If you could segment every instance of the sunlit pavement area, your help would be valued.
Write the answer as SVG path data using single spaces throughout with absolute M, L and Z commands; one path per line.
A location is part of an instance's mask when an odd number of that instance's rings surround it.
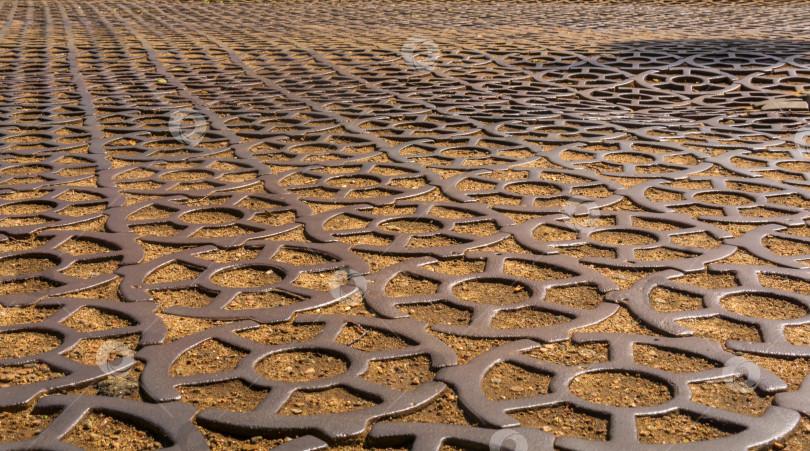
M 717 2 L 701 1 L 503 2 L 365 1 L 267 2 L 1 1 L 0 19 L 0 449 L 94 449 L 408 449 L 423 450 L 810 449 L 810 114 L 810 3 L 793 1 Z

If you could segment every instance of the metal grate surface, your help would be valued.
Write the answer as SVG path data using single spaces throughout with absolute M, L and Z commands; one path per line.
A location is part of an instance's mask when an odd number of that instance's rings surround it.
M 723 2 L 398 2 L 202 2 L 0 1 L 0 450 L 108 446 L 85 436 L 87 415 L 100 412 L 141 430 L 113 446 L 142 448 L 146 436 L 171 449 L 294 449 L 402 447 L 413 449 L 644 449 L 665 444 L 674 449 L 810 446 L 809 394 L 810 352 L 810 116 L 805 100 L 810 84 L 810 3 L 787 1 Z M 600 396 L 596 384 L 581 393 L 578 381 L 606 376 L 632 384 Z

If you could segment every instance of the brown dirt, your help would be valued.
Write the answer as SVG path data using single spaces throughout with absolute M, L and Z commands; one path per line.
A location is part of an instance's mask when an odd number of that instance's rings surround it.
M 598 441 L 607 441 L 608 420 L 569 405 L 564 404 L 557 406 L 532 409 L 509 414 L 520 422 L 521 426 L 537 428 L 557 436 L 566 436 Z
M 606 258 L 616 258 L 617 254 L 612 250 L 586 244 L 585 245 L 573 246 L 557 247 L 560 253 L 581 259 L 585 257 Z
M 98 242 L 87 239 L 77 238 L 73 238 L 60 245 L 57 249 L 75 256 L 99 253 L 104 253 L 112 250 Z
M 390 350 L 402 348 L 409 346 L 409 344 L 401 338 L 395 335 L 383 332 L 375 329 L 365 328 L 359 325 L 351 323 L 345 326 L 334 342 L 349 346 L 364 351 L 373 351 Z
M 551 379 L 549 375 L 527 370 L 511 363 L 501 363 L 489 370 L 483 379 L 481 384 L 485 396 L 492 401 L 496 401 L 534 396 L 547 393 Z
M 310 325 L 296 325 L 285 323 L 284 324 L 268 325 L 263 325 L 257 328 L 239 332 L 236 334 L 251 340 L 268 345 L 297 342 L 304 342 L 313 340 L 321 330 L 322 326 L 316 324 Z
M 37 332 L 4 332 L 0 334 L 0 359 L 12 359 L 36 355 L 58 347 L 61 342 L 58 337 L 49 334 Z
M 513 340 L 493 339 L 475 339 L 457 336 L 429 330 L 430 333 L 443 341 L 454 350 L 458 359 L 460 365 L 498 346 L 509 342 Z
M 798 241 L 799 240 L 792 240 L 768 236 L 763 239 L 762 243 L 767 249 L 776 254 L 782 256 L 798 256 L 810 254 L 810 244 Z
M 547 289 L 544 300 L 548 302 L 552 302 L 573 307 L 589 310 L 597 307 L 603 301 L 604 297 L 599 292 L 596 286 L 588 285 L 572 285 L 574 286 L 554 287 Z
M 542 360 L 568 366 L 580 365 L 592 363 L 604 362 L 608 361 L 608 350 L 606 344 L 599 343 L 577 344 L 564 342 L 545 344 L 524 354 Z
M 326 390 L 309 392 L 303 391 L 298 391 L 294 392 L 285 405 L 279 410 L 279 414 L 284 415 L 316 415 L 356 411 L 373 406 L 374 403 L 357 396 L 342 388 L 332 388 Z
M 0 367 L 0 387 L 5 387 L 17 385 L 26 385 L 62 377 L 66 374 L 53 370 L 45 364 L 39 363 L 34 363 L 21 366 L 14 366 Z
M 427 248 L 449 246 L 457 245 L 463 243 L 463 241 L 441 235 L 434 236 L 426 237 L 413 236 L 409 238 L 408 247 L 415 248 Z
M 92 307 L 83 307 L 61 323 L 80 332 L 89 332 L 117 328 L 128 327 L 135 324 L 123 318 Z
M 247 353 L 213 339 L 207 340 L 183 353 L 174 363 L 170 370 L 170 376 L 174 377 L 187 375 L 206 374 L 234 369 L 247 354 Z
M 232 450 L 236 449 L 241 450 L 248 450 L 271 449 L 276 447 L 293 439 L 293 437 L 288 437 L 275 439 L 258 436 L 247 438 L 233 436 L 209 430 L 199 426 L 197 427 L 205 439 L 209 447 L 213 451 L 217 451 Z
M 345 270 L 340 270 L 336 271 L 327 271 L 307 273 L 302 273 L 293 281 L 293 285 L 304 287 L 315 290 L 327 292 L 334 288 L 334 284 L 344 280 L 346 274 Z
M 282 292 L 273 291 L 258 293 L 242 293 L 236 296 L 225 308 L 227 310 L 244 310 L 262 308 L 267 308 L 284 305 L 290 305 L 303 300 L 303 298 Z
M 787 340 L 791 343 L 797 345 L 810 345 L 810 325 L 803 325 L 801 326 L 789 326 L 785 328 L 784 333 Z
M 347 362 L 336 356 L 315 352 L 285 352 L 271 355 L 259 362 L 256 366 L 256 372 L 264 377 L 273 380 L 289 382 L 298 382 L 319 380 L 337 376 L 345 372 L 348 367 Z
M 118 269 L 121 258 L 113 258 L 104 260 L 84 261 L 76 262 L 61 272 L 66 275 L 74 277 L 86 279 L 98 276 L 104 274 L 111 274 L 117 269 Z
M 433 380 L 434 374 L 430 369 L 430 362 L 428 358 L 424 356 L 416 356 L 418 357 L 380 361 L 372 361 L 369 365 L 368 371 L 362 376 L 365 380 L 397 390 L 405 392 L 413 389 L 427 381 Z
M 639 433 L 639 442 L 644 443 L 675 443 L 694 442 L 710 440 L 730 435 L 736 431 L 731 431 L 727 425 L 714 424 L 706 419 L 696 419 L 691 415 L 680 413 L 672 413 L 663 416 L 655 417 L 637 417 L 637 426 Z
M 14 257 L 0 260 L 0 276 L 17 276 L 36 273 L 48 270 L 57 265 L 54 261 L 45 258 L 29 257 Z
M 665 287 L 656 287 L 650 292 L 649 301 L 653 309 L 660 312 L 672 312 L 694 310 L 700 309 L 704 307 L 702 298 L 688 293 L 670 289 Z
M 715 362 L 711 362 L 701 357 L 678 351 L 672 351 L 648 345 L 634 345 L 634 362 L 673 373 L 680 373 L 701 371 L 718 367 L 719 363 Z
M 725 274 L 710 273 L 706 271 L 702 271 L 681 276 L 672 279 L 672 281 L 702 288 L 714 289 L 735 287 L 739 285 L 733 275 Z
M 653 273 L 655 271 L 645 270 L 625 270 L 606 267 L 602 267 L 591 265 L 585 265 L 591 268 L 610 278 L 612 280 L 623 290 L 628 288 L 643 278 Z
M 180 391 L 183 401 L 191 404 L 202 409 L 213 408 L 218 408 L 238 412 L 251 412 L 266 396 L 269 391 L 252 388 L 239 381 L 229 381 L 225 382 L 205 385 L 180 387 Z
M 740 314 L 757 318 L 776 319 L 790 319 L 803 317 L 807 314 L 807 310 L 803 305 L 785 300 L 771 295 L 757 294 L 744 294 L 724 297 L 721 301 L 722 306 L 730 311 Z
M 65 436 L 62 441 L 88 449 L 101 450 L 112 449 L 134 449 L 147 450 L 158 449 L 171 445 L 146 430 L 141 429 L 120 419 L 99 413 L 90 413 Z
M 760 416 L 764 413 L 765 409 L 771 405 L 773 400 L 773 396 L 759 396 L 754 390 L 748 391 L 744 380 L 690 384 L 690 389 L 692 392 L 692 401 L 718 408 L 739 413 L 746 415 Z
M 598 332 L 621 333 L 628 333 L 646 335 L 660 335 L 642 324 L 634 317 L 629 312 L 626 308 L 621 307 L 618 311 L 605 320 L 594 325 L 575 330 L 574 332 Z
M 573 276 L 569 272 L 552 267 L 519 260 L 510 260 L 504 261 L 504 273 L 533 280 L 540 281 L 562 279 Z
M 226 250 L 218 250 L 197 254 L 196 257 L 210 261 L 226 263 L 227 262 L 233 262 L 250 260 L 255 258 L 259 254 L 258 250 L 241 247 L 236 249 Z
M 161 311 L 169 307 L 177 305 L 182 306 L 196 308 L 203 307 L 209 304 L 214 296 L 196 288 L 188 289 L 156 290 L 149 291 L 150 295 L 160 306 Z
M 135 226 L 130 226 L 130 230 L 134 233 L 142 237 L 155 236 L 162 237 L 173 236 L 181 232 L 184 228 L 167 223 L 158 223 L 154 224 Z
M 460 283 L 452 288 L 453 294 L 458 298 L 465 301 L 482 304 L 505 305 L 520 303 L 527 301 L 530 297 L 530 293 L 527 287 L 521 284 L 515 283 L 506 283 L 495 281 L 485 281 L 473 280 Z
M 574 378 L 569 387 L 572 393 L 591 402 L 610 406 L 625 407 L 643 407 L 661 404 L 671 399 L 672 393 L 670 388 L 664 384 L 639 375 L 616 372 L 602 372 L 598 373 L 588 373 Z
M 424 269 L 426 269 L 444 274 L 453 275 L 465 275 L 475 273 L 479 273 L 483 271 L 485 267 L 485 263 L 482 261 L 455 259 L 449 260 L 442 260 L 436 263 L 423 266 Z
M 400 273 L 389 281 L 386 287 L 386 295 L 392 297 L 402 297 L 427 294 L 435 293 L 439 284 L 428 279 L 410 275 L 406 273 Z
M 166 324 L 168 331 L 167 337 L 165 342 L 167 343 L 198 332 L 223 324 L 229 323 L 231 321 L 216 321 L 178 316 L 159 313 L 158 317 Z
M 523 329 L 550 326 L 570 320 L 566 316 L 532 308 L 524 308 L 516 310 L 506 310 L 498 312 L 491 322 L 491 327 L 498 329 Z
M 390 419 L 394 422 L 420 422 L 450 424 L 465 425 L 476 425 L 477 421 L 467 413 L 464 410 L 459 403 L 457 394 L 450 388 L 446 388 L 440 395 L 426 405 L 412 413 Z
M 73 360 L 88 366 L 95 366 L 105 362 L 105 356 L 107 362 L 123 357 L 132 357 L 137 349 L 140 336 L 137 334 L 133 334 L 110 339 L 89 339 L 81 340 L 78 345 L 64 355 Z M 99 355 L 100 350 L 109 352 L 109 355 Z M 132 352 L 126 351 L 122 348 L 127 348 Z
M 81 298 L 98 299 L 102 299 L 116 301 L 123 301 L 119 292 L 119 289 L 121 278 L 117 277 L 116 279 L 94 287 L 93 288 L 77 291 L 63 295 L 65 297 Z
M 472 316 L 471 312 L 442 302 L 437 302 L 428 304 L 413 304 L 397 307 L 401 310 L 409 314 L 410 317 L 427 323 L 431 325 L 442 323 L 443 324 L 468 325 Z
M 53 416 L 49 415 L 39 415 L 31 413 L 31 406 L 20 411 L 12 412 L 6 411 L 0 412 L 0 429 L 4 431 L 0 439 L 0 443 L 7 443 L 31 439 L 48 426 L 53 420 Z
M 35 306 L 27 307 L 6 307 L 0 306 L 0 326 L 4 326 L 17 324 L 34 323 L 40 322 L 55 312 L 59 308 L 44 308 Z
M 625 232 L 604 231 L 590 234 L 591 239 L 604 243 L 612 245 L 647 245 L 656 243 L 656 240 L 654 236 L 638 232 Z
M 271 267 L 246 267 L 235 269 L 222 271 L 215 274 L 210 278 L 214 284 L 225 287 L 244 288 L 251 288 L 267 286 L 277 283 L 283 279 L 277 270 Z M 192 277 L 185 277 L 188 279 L 196 277 L 196 274 Z
M 203 270 L 181 263 L 173 262 L 169 264 L 161 267 L 154 271 L 145 279 L 145 283 L 150 284 L 156 284 L 195 279 Z M 221 273 L 212 277 L 212 280 L 221 274 Z
M 508 237 L 492 245 L 483 247 L 475 250 L 511 253 L 533 254 L 533 252 L 527 248 L 518 243 L 514 238 Z
M 738 340 L 754 342 L 761 342 L 761 337 L 759 331 L 754 327 L 731 321 L 720 318 L 697 318 L 693 319 L 676 320 L 677 323 L 693 330 L 696 336 L 707 338 L 724 344 L 728 340 Z

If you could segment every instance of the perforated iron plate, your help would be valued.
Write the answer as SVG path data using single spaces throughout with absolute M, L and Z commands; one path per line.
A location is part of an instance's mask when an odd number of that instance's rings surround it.
M 810 83 L 807 2 L 766 0 L 726 3 L 660 1 L 526 2 L 182 2 L 18 1 L 0 1 L 0 415 L 0 424 L 27 411 L 56 418 L 23 440 L 0 444 L 0 449 L 76 449 L 64 441 L 90 411 L 111 415 L 164 439 L 170 449 L 203 449 L 229 443 L 250 449 L 280 438 L 278 449 L 321 449 L 332 446 L 491 449 L 645 449 L 659 446 L 640 436 L 637 420 L 682 412 L 723 432 L 709 441 L 665 444 L 673 449 L 741 448 L 771 443 L 791 433 L 801 446 L 810 446 L 806 433 L 810 344 L 810 115 L 801 100 Z M 603 372 L 641 375 L 669 387 L 671 400 L 653 406 L 619 407 L 587 401 L 568 387 L 576 377 Z M 692 400 L 690 384 L 736 379 L 770 403 L 759 417 L 710 406 Z M 490 369 L 505 362 L 551 378 L 550 390 L 507 400 L 488 400 L 481 387 Z M 561 429 L 528 427 L 514 416 L 518 412 L 569 405 L 609 424 L 601 440 Z M 258 369 L 265 360 L 295 353 L 330 356 L 346 366 L 340 374 L 299 380 L 275 380 Z M 186 390 L 238 384 L 263 396 L 250 411 L 194 405 Z M 711 361 L 712 369 L 669 372 L 634 359 L 635 348 L 647 345 Z M 527 354 L 544 346 L 575 346 L 606 342 L 610 355 L 603 361 L 571 366 Z M 239 355 L 221 357 L 234 367 L 182 375 L 175 366 L 208 364 L 187 356 L 209 344 Z M 303 412 L 300 397 L 342 391 L 356 398 L 350 409 Z M 138 378 L 137 393 L 123 400 L 93 392 L 100 381 Z M 455 395 L 462 415 L 429 413 Z M 758 105 L 775 100 L 793 106 L 768 110 Z

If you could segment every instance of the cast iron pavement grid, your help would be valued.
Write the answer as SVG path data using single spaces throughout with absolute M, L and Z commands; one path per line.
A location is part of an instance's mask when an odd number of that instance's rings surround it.
M 805 89 L 810 89 L 810 3 L 787 1 L 721 2 L 456 2 L 196 2 L 0 1 L 0 450 L 35 449 L 443 449 L 810 449 L 810 154 L 810 123 Z

